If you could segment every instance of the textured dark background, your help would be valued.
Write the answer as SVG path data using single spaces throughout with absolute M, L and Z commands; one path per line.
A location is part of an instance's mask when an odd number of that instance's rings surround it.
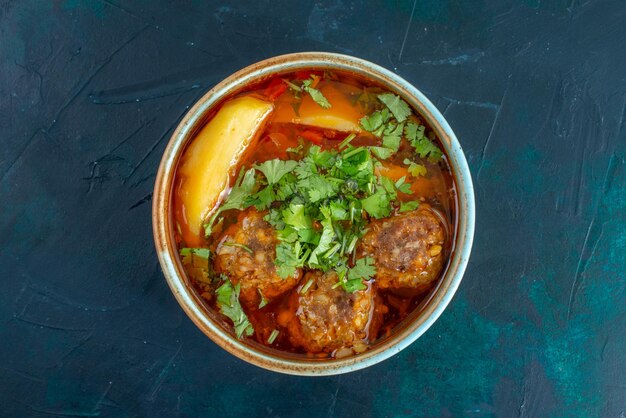
M 0 403 L 3 416 L 193 416 L 420 416 L 626 416 L 626 3 L 622 1 L 542 0 L 404 1 L 349 2 L 243 1 L 228 4 L 200 1 L 0 0 Z M 296 378 L 268 372 L 247 364 L 224 352 L 193 326 L 172 297 L 159 268 L 152 244 L 150 202 L 156 169 L 169 136 L 189 106 L 217 81 L 243 66 L 279 53 L 322 49 L 351 54 L 379 63 L 415 84 L 441 109 L 458 135 L 474 175 L 477 201 L 475 248 L 459 292 L 439 321 L 416 343 L 392 359 L 363 371 L 329 378 Z

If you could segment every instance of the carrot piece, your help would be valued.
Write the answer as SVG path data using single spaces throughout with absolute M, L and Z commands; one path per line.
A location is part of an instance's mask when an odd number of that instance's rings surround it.
M 376 174 L 384 176 L 394 181 L 396 181 L 403 177 L 407 177 L 409 174 L 407 168 L 393 164 L 384 164 L 381 166 L 376 168 Z
M 304 138 L 317 145 L 323 144 L 322 143 L 324 139 L 324 138 L 323 134 L 317 131 L 311 130 L 305 130 L 300 133 L 300 136 Z
M 275 77 L 269 84 L 265 89 L 264 93 L 270 100 L 274 101 L 286 91 L 288 87 L 287 84 L 282 81 L 279 77 Z

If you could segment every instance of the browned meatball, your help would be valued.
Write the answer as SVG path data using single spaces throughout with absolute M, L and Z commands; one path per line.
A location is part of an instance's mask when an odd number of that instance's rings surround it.
M 374 258 L 377 271 L 375 277 L 375 285 L 382 289 L 408 290 L 418 293 L 428 290 L 438 277 L 442 268 L 444 259 L 443 248 L 445 241 L 445 229 L 439 216 L 427 204 L 422 204 L 418 209 L 386 219 L 376 220 L 370 223 L 368 232 L 363 236 L 358 249 L 359 254 Z
M 332 288 L 338 281 L 336 273 L 330 272 L 325 274 L 319 271 L 311 271 L 306 274 L 302 282 L 304 287 L 311 278 L 313 284 L 303 293 L 294 293 L 294 297 L 298 298 L 297 310 L 295 316 L 288 325 L 291 343 L 313 353 L 327 352 L 342 356 L 366 350 L 369 340 L 375 338 L 384 312 L 384 306 L 378 306 L 378 300 L 375 289 L 370 286 L 366 289 L 352 293 L 348 293 L 341 287 Z
M 275 231 L 270 224 L 263 219 L 265 213 L 258 212 L 255 208 L 249 208 L 239 214 L 237 222 L 229 226 L 218 239 L 214 264 L 215 272 L 226 274 L 232 282 L 241 286 L 240 300 L 248 306 L 258 306 L 261 300 L 261 294 L 269 301 L 294 287 L 298 282 L 302 274 L 301 270 L 297 270 L 294 276 L 283 279 L 277 273 L 274 262 L 276 245 L 278 241 Z

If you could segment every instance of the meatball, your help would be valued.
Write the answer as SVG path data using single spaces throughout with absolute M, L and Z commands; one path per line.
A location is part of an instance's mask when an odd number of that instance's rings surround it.
M 439 276 L 443 265 L 444 257 L 443 249 L 446 233 L 441 218 L 429 205 L 422 204 L 418 209 L 386 219 L 375 220 L 370 223 L 368 232 L 363 236 L 357 251 L 363 256 L 369 256 L 374 258 L 376 267 L 375 284 L 379 289 L 391 289 L 416 293 L 421 293 L 428 290 Z
M 366 350 L 369 340 L 375 338 L 384 312 L 384 306 L 378 304 L 376 291 L 370 285 L 367 289 L 348 294 L 342 287 L 332 287 L 339 281 L 335 272 L 323 273 L 319 271 L 309 271 L 303 279 L 304 287 L 310 280 L 314 281 L 304 293 L 293 293 L 298 300 L 296 314 L 289 324 L 290 338 L 292 344 L 303 348 L 307 351 L 313 353 L 333 353 L 337 356 L 346 355 Z
M 276 245 L 278 241 L 275 231 L 270 224 L 263 219 L 265 214 L 260 212 L 253 208 L 249 208 L 239 214 L 237 222 L 229 226 L 217 240 L 216 254 L 214 260 L 214 268 L 216 272 L 226 274 L 234 284 L 240 284 L 241 289 L 240 296 L 241 302 L 248 306 L 258 306 L 262 297 L 269 301 L 296 286 L 302 274 L 301 270 L 297 270 L 293 276 L 283 279 L 278 274 L 274 263 Z

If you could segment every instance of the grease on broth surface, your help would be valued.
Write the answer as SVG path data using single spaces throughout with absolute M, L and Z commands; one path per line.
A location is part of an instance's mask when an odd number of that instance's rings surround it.
M 401 98 L 367 80 L 347 73 L 310 70 L 277 75 L 225 99 L 186 149 L 177 168 L 173 204 L 177 238 L 183 265 L 192 285 L 210 308 L 222 314 L 223 326 L 245 341 L 254 341 L 275 350 L 321 359 L 359 354 L 367 350 L 376 340 L 389 337 L 397 326 L 426 299 L 445 271 L 455 238 L 456 194 L 451 171 L 434 135 L 424 122 Z

